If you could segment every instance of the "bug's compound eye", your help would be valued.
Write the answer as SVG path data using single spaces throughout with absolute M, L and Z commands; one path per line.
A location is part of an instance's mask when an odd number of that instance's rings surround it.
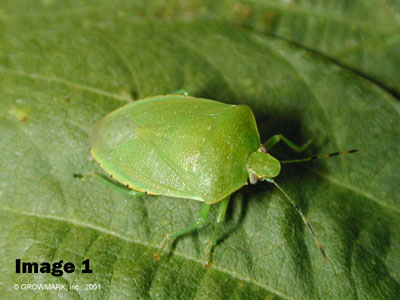
M 256 184 L 258 182 L 258 178 L 256 174 L 255 173 L 251 173 L 249 176 L 249 180 L 251 184 Z
M 260 152 L 267 153 L 267 149 L 262 145 L 258 150 Z

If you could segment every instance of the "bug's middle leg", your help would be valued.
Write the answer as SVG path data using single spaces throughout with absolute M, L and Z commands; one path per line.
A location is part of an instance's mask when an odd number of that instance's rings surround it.
M 187 227 L 181 230 L 171 233 L 167 234 L 161 243 L 159 248 L 154 257 L 156 260 L 160 259 L 160 253 L 162 250 L 166 245 L 169 240 L 175 238 L 191 231 L 201 226 L 205 223 L 206 220 L 211 207 L 211 204 L 209 204 L 203 203 L 201 209 L 200 214 L 196 222 L 190 226 Z
M 207 254 L 208 258 L 207 262 L 205 265 L 206 268 L 209 268 L 211 265 L 211 256 L 213 248 L 216 246 L 218 238 L 219 230 L 222 223 L 224 221 L 227 209 L 231 197 L 229 194 L 229 196 L 223 199 L 220 204 L 217 215 L 216 223 L 212 237 L 212 238 L 208 244 L 208 245 L 205 252 Z

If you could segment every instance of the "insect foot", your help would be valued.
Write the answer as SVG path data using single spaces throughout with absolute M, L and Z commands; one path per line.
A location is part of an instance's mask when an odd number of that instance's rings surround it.
M 204 266 L 207 270 L 211 268 L 212 260 L 212 254 L 213 248 L 214 246 L 212 242 L 210 242 L 207 246 L 206 250 L 205 251 L 206 257 L 207 255 L 207 260 L 205 264 L 204 265 Z
M 161 251 L 165 248 L 167 240 L 170 238 L 170 234 L 167 234 L 163 240 L 162 241 L 159 248 L 155 254 L 154 253 L 153 257 L 155 260 L 159 260 L 161 256 Z
M 78 178 L 82 180 L 83 181 L 85 181 L 87 179 L 86 175 L 80 174 L 73 174 L 74 179 L 75 178 Z

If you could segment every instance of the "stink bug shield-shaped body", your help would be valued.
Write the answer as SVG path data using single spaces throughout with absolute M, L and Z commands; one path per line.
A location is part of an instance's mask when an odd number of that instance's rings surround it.
M 254 116 L 250 108 L 244 105 L 230 105 L 206 99 L 195 98 L 182 95 L 168 95 L 148 98 L 128 104 L 110 113 L 95 126 L 91 134 L 91 153 L 102 169 L 121 184 L 117 184 L 99 174 L 75 175 L 83 179 L 91 175 L 114 188 L 131 195 L 140 196 L 145 194 L 160 195 L 197 200 L 203 202 L 199 217 L 193 225 L 168 235 L 163 240 L 155 258 L 159 258 L 160 252 L 169 240 L 199 227 L 205 222 L 212 204 L 220 203 L 213 235 L 206 249 L 208 260 L 206 266 L 210 266 L 211 250 L 217 243 L 219 228 L 225 216 L 231 194 L 249 182 L 254 184 L 259 180 L 266 180 L 277 186 L 300 214 L 325 258 L 325 254 L 309 223 L 297 206 L 273 179 L 280 173 L 281 163 L 266 151 L 281 140 L 295 151 L 303 151 L 308 144 L 297 146 L 282 135 L 274 135 L 262 146 Z M 315 159 L 315 156 L 300 161 Z
M 127 105 L 111 113 L 98 123 L 92 133 L 91 141 L 92 147 L 91 153 L 101 167 L 117 181 L 133 189 L 155 195 L 163 195 L 197 200 L 209 204 L 219 202 L 246 184 L 249 174 L 246 165 L 249 159 L 260 147 L 260 139 L 253 114 L 249 107 L 244 105 L 229 105 L 210 100 L 174 95 L 150 98 Z M 271 166 L 270 178 L 279 174 L 280 163 L 270 155 L 264 153 L 262 157 L 253 158 L 254 164 L 261 166 Z

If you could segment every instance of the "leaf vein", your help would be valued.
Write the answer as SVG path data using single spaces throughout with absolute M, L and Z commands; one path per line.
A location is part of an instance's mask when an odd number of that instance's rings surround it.
M 29 217 L 39 218 L 61 222 L 70 224 L 74 226 L 92 229 L 103 234 L 109 235 L 129 243 L 135 243 L 147 247 L 156 248 L 159 246 L 154 244 L 131 237 L 126 236 L 115 231 L 105 228 L 101 227 L 101 226 L 83 222 L 82 221 L 59 216 L 42 214 L 36 212 L 24 211 L 16 210 L 15 208 L 2 206 L 0 209 L 6 212 L 12 213 Z M 258 286 L 271 293 L 275 294 L 284 299 L 295 299 L 285 294 L 281 291 L 277 290 L 272 287 L 243 274 L 228 269 L 218 265 L 217 263 L 213 263 L 213 269 L 229 275 L 239 280 L 245 281 Z M 197 263 L 202 264 L 202 260 L 190 256 L 184 253 L 174 249 L 174 254 L 183 258 Z
M 127 102 L 129 98 L 111 93 L 92 86 L 81 84 L 67 80 L 66 79 L 54 76 L 50 76 L 42 75 L 34 73 L 29 73 L 19 70 L 15 70 L 4 68 L 0 68 L 0 72 L 26 77 L 33 79 L 57 83 L 62 84 L 71 88 L 71 89 L 75 89 L 89 92 L 97 94 L 103 96 Z

